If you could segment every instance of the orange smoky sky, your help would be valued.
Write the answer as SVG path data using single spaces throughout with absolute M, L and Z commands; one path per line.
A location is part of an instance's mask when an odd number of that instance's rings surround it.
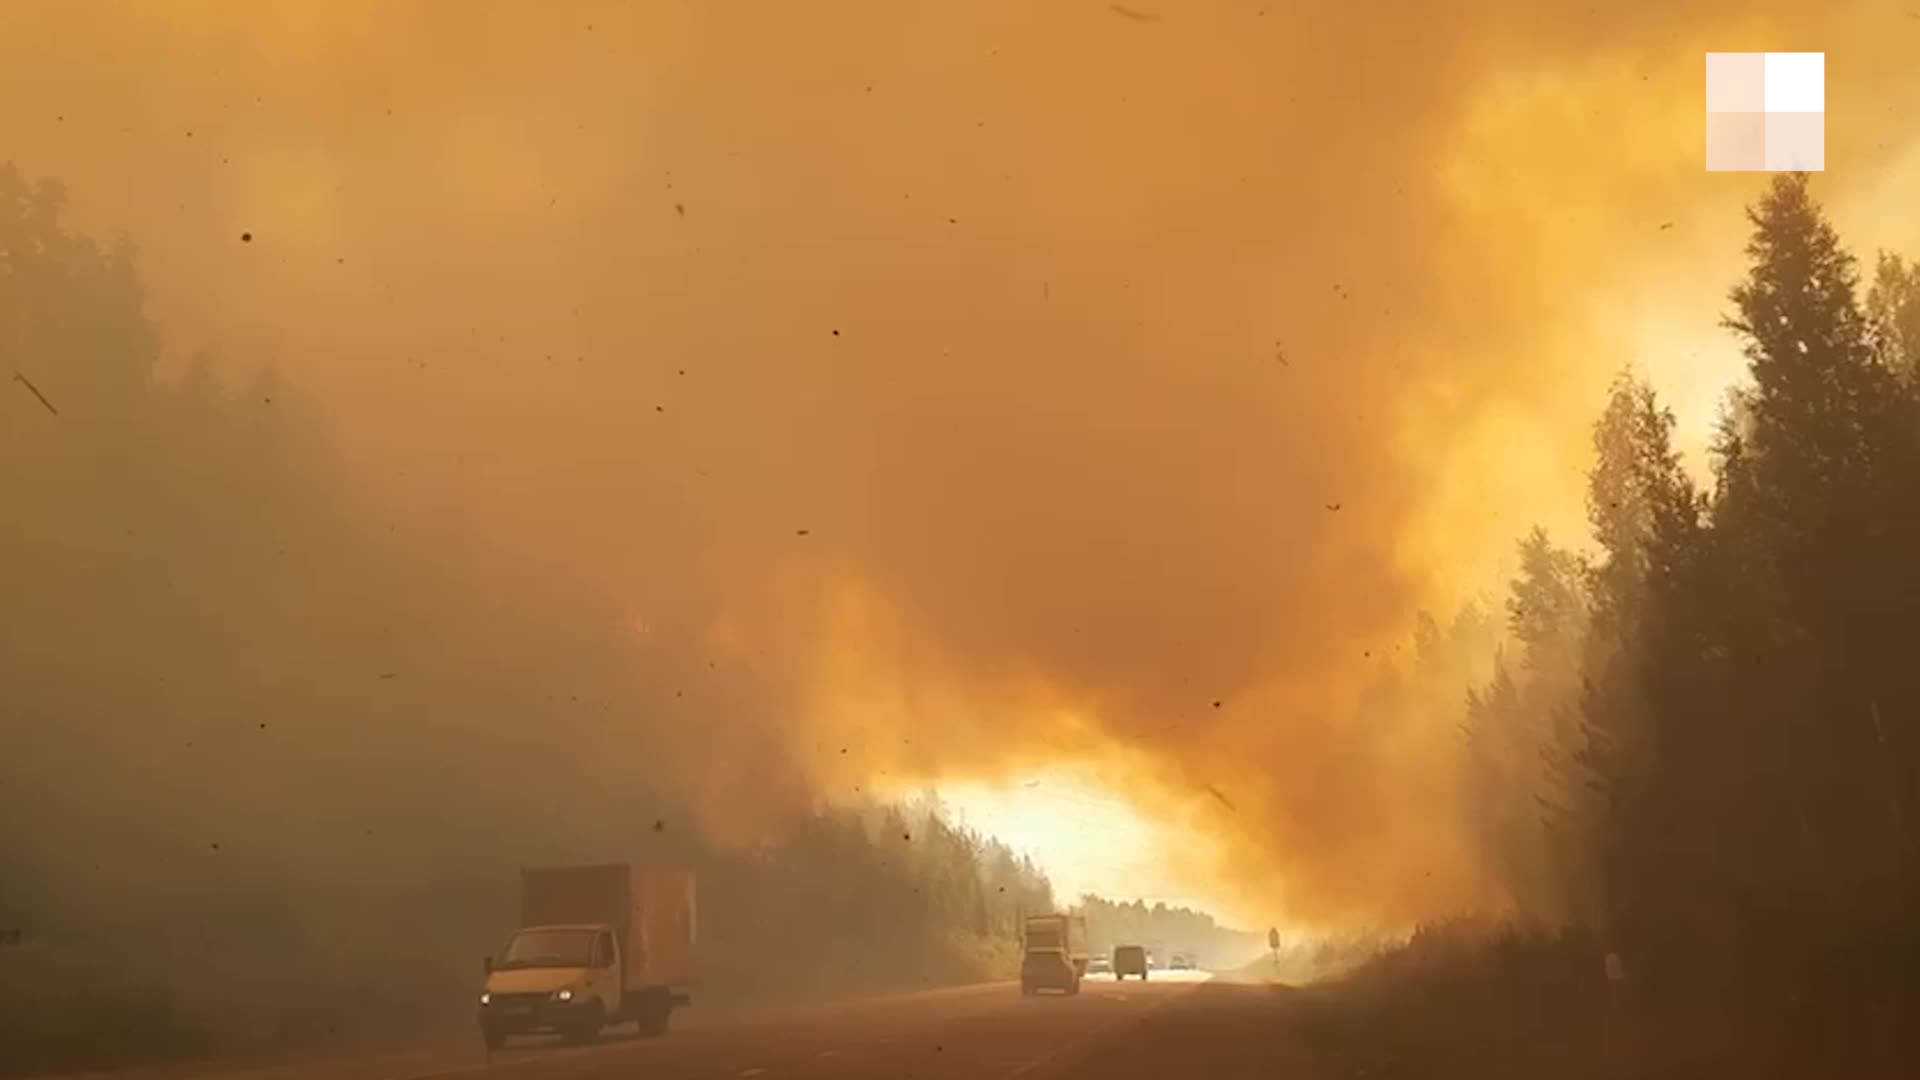
M 1052 761 L 1101 761 L 1147 812 L 1204 837 L 1180 857 L 1213 895 L 1306 920 L 1401 919 L 1498 901 L 1459 835 L 1452 773 L 1460 685 L 1373 715 L 1356 702 L 1425 609 L 1443 616 L 1497 584 L 1514 539 L 1537 521 L 1578 543 L 1588 423 L 1609 375 L 1628 362 L 1708 403 L 1734 368 L 1703 369 L 1663 334 L 1695 334 L 1711 343 L 1757 178 L 1701 170 L 1704 51 L 1826 50 L 1829 77 L 1826 197 L 1892 247 L 1891 181 L 1912 180 L 1920 24 L 1886 3 L 1170 3 L 1137 20 L 1098 2 L 312 3 L 9 4 L 0 9 L 0 148 L 23 174 L 62 182 L 76 228 L 129 237 L 173 366 L 208 348 L 236 376 L 264 366 L 314 402 L 371 515 L 402 523 L 444 553 L 488 549 L 531 581 L 566 580 L 624 612 L 636 656 L 670 633 L 699 642 L 671 663 L 748 672 L 762 697 L 723 743 L 685 735 L 654 768 L 694 777 L 717 826 L 745 830 L 779 798 L 829 797 L 879 777 L 993 777 Z

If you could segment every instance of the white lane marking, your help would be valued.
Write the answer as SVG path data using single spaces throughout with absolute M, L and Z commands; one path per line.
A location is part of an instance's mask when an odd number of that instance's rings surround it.
M 828 1049 L 821 1051 L 818 1055 L 818 1057 L 823 1058 L 834 1056 L 838 1053 L 838 1049 Z
M 766 1069 L 761 1067 L 753 1067 L 741 1071 L 737 1076 L 744 1077 L 752 1077 L 760 1075 L 766 1072 Z

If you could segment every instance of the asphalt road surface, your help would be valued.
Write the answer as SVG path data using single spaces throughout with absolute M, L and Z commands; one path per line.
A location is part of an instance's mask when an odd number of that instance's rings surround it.
M 1046 994 L 1024 998 L 1012 984 L 939 991 L 748 1018 L 719 1017 L 703 1025 L 693 1009 L 679 1016 L 687 1022 L 662 1039 L 628 1040 L 586 1049 L 510 1049 L 481 1070 L 462 1070 L 439 1080 L 571 1080 L 638 1076 L 700 1080 L 825 1080 L 832 1077 L 883 1080 L 1050 1080 L 1068 1077 L 1271 1077 L 1300 1074 L 1301 1058 L 1275 1042 L 1278 1001 L 1268 988 L 1214 983 L 1191 973 L 1157 972 L 1148 981 L 1090 977 L 1077 997 Z
M 1269 987 L 1214 982 L 1197 973 L 1157 972 L 1146 982 L 1089 976 L 1080 995 L 1023 997 L 1015 984 L 975 986 L 776 1010 L 702 1013 L 698 1006 L 677 1013 L 666 1037 L 644 1039 L 615 1028 L 597 1045 L 577 1047 L 546 1040 L 517 1041 L 488 1059 L 474 1047 L 385 1061 L 314 1063 L 224 1074 L 230 1080 L 575 1080 L 650 1078 L 697 1080 L 1054 1080 L 1058 1078 L 1199 1077 L 1222 1080 L 1312 1076 L 1311 1064 L 1284 1034 L 1282 999 Z

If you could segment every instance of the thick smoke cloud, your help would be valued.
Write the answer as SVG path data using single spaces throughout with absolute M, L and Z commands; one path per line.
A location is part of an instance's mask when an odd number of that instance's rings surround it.
M 208 344 L 216 376 L 240 387 L 265 367 L 309 413 L 300 462 L 326 461 L 332 486 L 262 493 L 290 504 L 277 524 L 313 561 L 225 565 L 207 594 L 259 606 L 206 615 L 210 636 L 168 639 L 173 597 L 137 570 L 154 549 L 136 532 L 109 556 L 132 581 L 111 616 L 44 593 L 11 611 L 13 641 L 51 627 L 15 687 L 74 665 L 123 678 L 131 709 L 176 664 L 201 670 L 195 693 L 308 713 L 317 725 L 289 758 L 314 774 L 310 813 L 337 813 L 349 775 L 462 773 L 516 797 L 500 770 L 542 761 L 541 722 L 600 703 L 540 785 L 584 821 L 652 797 L 685 799 L 716 834 L 749 842 L 786 810 L 892 775 L 970 775 L 1058 757 L 1107 760 L 1158 813 L 1194 826 L 1193 870 L 1220 891 L 1310 921 L 1395 919 L 1496 902 L 1465 852 L 1450 808 L 1458 684 L 1368 699 L 1423 609 L 1448 610 L 1483 586 L 1527 524 L 1576 522 L 1587 419 L 1610 371 L 1637 357 L 1609 299 L 1622 276 L 1687 254 L 1655 246 L 1667 219 L 1732 236 L 1746 185 L 1699 172 L 1699 54 L 1710 48 L 1827 48 L 1834 58 L 1829 163 L 1843 185 L 1905 149 L 1863 106 L 1915 101 L 1916 79 L 1881 5 L 1663 4 L 1631 12 L 1580 4 L 1408 5 L 1396 12 L 1243 0 L 1123 20 L 1100 4 L 592 5 L 155 5 L 135 13 L 25 4 L 0 12 L 0 143 L 25 173 L 64 181 L 80 228 L 131 237 L 173 378 Z M 63 454 L 116 452 L 76 366 L 8 351 L 62 407 Z M 221 669 L 215 630 L 271 645 L 293 676 Z M 69 521 L 100 536 L 138 491 L 103 491 Z M 202 482 L 226 491 L 259 464 L 206 449 Z M 80 537 L 32 546 L 56 573 L 80 574 Z M 180 543 L 217 544 L 236 527 L 214 517 Z M 40 420 L 8 401 L 9 430 Z M 365 748 L 407 746 L 383 766 Z

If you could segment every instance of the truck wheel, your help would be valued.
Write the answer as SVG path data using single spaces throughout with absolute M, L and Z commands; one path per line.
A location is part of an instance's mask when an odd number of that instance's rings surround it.
M 672 1009 L 672 1000 L 667 994 L 659 994 L 637 1004 L 635 1008 L 636 1033 L 644 1037 L 657 1037 L 665 1034 L 669 1026 Z

